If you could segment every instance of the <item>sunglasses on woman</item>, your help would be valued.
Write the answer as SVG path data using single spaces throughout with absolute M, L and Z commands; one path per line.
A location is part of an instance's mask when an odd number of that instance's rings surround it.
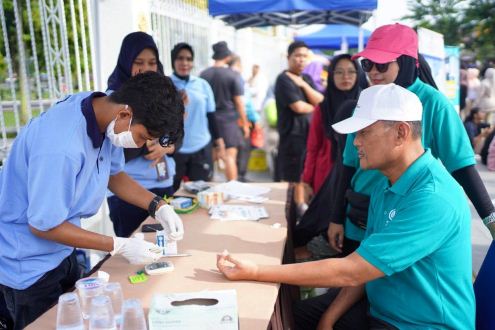
M 361 61 L 361 65 L 362 67 L 365 72 L 370 72 L 372 69 L 374 65 L 379 73 L 385 73 L 388 69 L 390 63 L 396 62 L 395 60 L 390 62 L 384 63 L 376 63 L 368 59 L 362 59 Z

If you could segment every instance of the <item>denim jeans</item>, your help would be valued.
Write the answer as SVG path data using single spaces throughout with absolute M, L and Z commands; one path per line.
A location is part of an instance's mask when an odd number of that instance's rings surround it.
M 0 284 L 0 297 L 3 295 L 6 307 L 14 323 L 14 330 L 22 329 L 35 320 L 57 302 L 60 295 L 72 288 L 81 275 L 74 250 L 71 255 L 64 259 L 57 267 L 46 273 L 36 282 L 28 288 L 21 290 L 14 289 Z

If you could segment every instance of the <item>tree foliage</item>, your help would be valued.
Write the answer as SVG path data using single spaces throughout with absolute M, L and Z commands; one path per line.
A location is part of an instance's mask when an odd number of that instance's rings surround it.
M 484 60 L 495 56 L 495 0 L 408 0 L 408 7 L 412 14 L 403 18 L 413 20 L 418 27 L 424 27 L 443 34 L 446 45 L 460 45 L 462 50 L 472 53 L 480 60 Z

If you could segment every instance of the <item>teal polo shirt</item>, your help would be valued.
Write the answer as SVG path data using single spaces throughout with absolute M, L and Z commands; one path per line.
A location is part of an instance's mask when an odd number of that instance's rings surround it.
M 446 169 L 451 173 L 464 167 L 476 164 L 472 147 L 462 122 L 459 116 L 445 96 L 430 85 L 423 83 L 419 78 L 407 89 L 417 95 L 423 106 L 422 131 L 422 142 L 424 147 L 430 149 L 433 156 L 441 160 Z M 343 164 L 358 169 L 351 180 L 351 188 L 355 191 L 363 194 L 370 195 L 376 184 L 384 181 L 384 177 L 378 170 L 362 170 L 359 165 L 359 160 L 356 147 L 353 145 L 355 134 L 348 134 L 343 155 Z M 354 225 L 350 220 L 346 218 L 345 229 L 345 236 L 353 240 L 360 241 L 364 238 L 364 230 Z
M 385 276 L 367 283 L 366 289 L 372 315 L 401 329 L 474 329 L 475 315 L 475 303 L 471 278 L 472 274 L 470 222 L 471 222 L 470 210 L 462 188 L 442 165 L 427 151 L 413 163 L 391 187 L 388 181 L 378 184 L 372 193 L 366 235 L 357 251 L 359 255 L 383 272 Z

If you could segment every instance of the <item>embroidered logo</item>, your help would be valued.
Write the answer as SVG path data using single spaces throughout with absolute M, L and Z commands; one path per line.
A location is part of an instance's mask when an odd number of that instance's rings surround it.
M 393 220 L 394 216 L 395 218 L 396 213 L 396 209 L 394 209 L 390 211 L 388 217 L 390 221 Z

